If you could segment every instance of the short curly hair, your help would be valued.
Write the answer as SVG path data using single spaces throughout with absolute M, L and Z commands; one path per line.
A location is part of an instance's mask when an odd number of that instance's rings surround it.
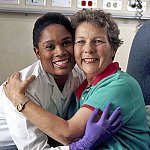
M 114 50 L 115 51 L 117 51 L 118 47 L 124 42 L 120 39 L 119 38 L 120 30 L 119 30 L 117 25 L 113 19 L 112 15 L 109 13 L 107 13 L 102 10 L 83 9 L 75 13 L 71 18 L 71 23 L 74 30 L 75 31 L 79 24 L 83 22 L 88 22 L 93 24 L 106 30 L 110 44 Z

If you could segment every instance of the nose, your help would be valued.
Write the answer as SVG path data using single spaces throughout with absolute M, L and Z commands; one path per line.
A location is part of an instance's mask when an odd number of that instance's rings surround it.
M 95 49 L 92 43 L 90 42 L 89 42 L 85 44 L 84 47 L 84 52 L 87 53 L 92 53 L 96 50 Z
M 58 45 L 58 47 L 57 45 L 55 49 L 56 51 L 56 55 L 60 56 L 64 55 L 65 51 L 62 47 Z

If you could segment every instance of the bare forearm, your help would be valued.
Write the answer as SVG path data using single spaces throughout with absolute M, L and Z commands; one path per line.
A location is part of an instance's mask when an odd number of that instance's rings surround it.
M 77 111 L 80 113 L 76 113 L 70 120 L 66 121 L 53 114 L 49 112 L 48 112 L 31 101 L 27 102 L 27 98 L 24 94 L 26 90 L 29 85 L 35 78 L 36 77 L 31 76 L 26 79 L 27 80 L 21 81 L 19 80 L 20 74 L 19 72 L 15 73 L 9 78 L 9 79 L 6 86 L 6 83 L 3 87 L 4 91 L 7 96 L 16 107 L 19 103 L 20 104 L 18 108 L 30 121 L 44 132 L 53 138 L 62 143 L 66 145 L 67 144 L 71 142 L 73 140 L 83 135 L 84 131 L 84 128 L 87 121 L 87 117 L 89 116 L 86 116 L 85 111 Z M 25 105 L 25 107 L 22 111 L 22 105 Z M 85 114 L 83 118 L 81 114 Z
M 34 103 L 35 102 L 30 101 L 26 104 L 25 109 L 22 110 L 22 113 L 35 125 L 41 130 L 48 135 L 58 141 L 65 145 L 67 145 L 75 139 L 78 135 L 75 135 L 72 129 L 70 129 L 70 126 L 68 121 L 66 121 L 63 119 L 43 109 L 39 106 Z

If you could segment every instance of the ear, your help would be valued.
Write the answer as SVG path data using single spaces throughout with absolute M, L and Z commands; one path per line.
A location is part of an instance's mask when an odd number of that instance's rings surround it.
M 112 57 L 115 57 L 116 53 L 116 50 L 112 49 Z
M 37 59 L 40 59 L 40 50 L 38 48 L 34 47 L 34 51 L 37 57 Z

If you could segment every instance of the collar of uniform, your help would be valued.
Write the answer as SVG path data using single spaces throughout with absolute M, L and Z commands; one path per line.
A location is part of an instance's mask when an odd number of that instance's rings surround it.
M 26 80 L 28 76 L 29 77 L 31 75 L 37 76 L 35 77 L 37 78 L 41 72 L 40 69 L 41 71 L 40 66 L 40 61 L 39 60 L 35 62 L 35 63 L 30 66 L 29 66 L 26 68 L 22 70 L 21 71 L 22 75 L 21 73 L 22 77 L 21 75 L 21 80 Z
M 71 83 L 75 83 L 75 81 L 79 80 L 76 78 L 79 78 L 79 69 L 77 65 L 75 65 L 75 66 L 69 74 L 68 78 L 64 86 L 62 93 L 65 98 L 68 96 L 68 91 L 73 92 L 70 90 L 74 89 L 75 91 L 74 87 L 74 84 Z
M 39 69 L 40 73 L 38 74 L 42 73 L 45 77 L 50 85 L 54 85 L 55 82 L 53 77 L 51 76 L 52 75 L 46 72 L 45 71 L 42 66 L 41 61 L 40 63 L 40 71 Z
M 87 86 L 88 84 L 87 80 L 84 80 L 83 82 L 76 91 L 75 94 L 79 101 L 83 91 L 87 88 L 93 85 L 94 86 L 103 79 L 113 74 L 119 70 L 120 69 L 119 64 L 118 62 L 113 62 L 115 63 L 112 63 L 109 65 L 107 67 L 101 74 L 97 75 L 97 76 L 93 81 L 90 86 Z
M 54 80 L 52 76 L 49 76 L 49 74 L 45 72 L 45 70 L 43 68 L 40 60 L 39 59 L 36 63 L 35 69 L 34 70 L 32 74 L 33 76 L 34 74 L 37 78 L 40 74 L 43 75 L 44 75 L 47 80 L 48 83 L 53 85 L 53 80 Z
M 50 85 L 54 85 L 55 83 L 55 81 L 52 75 L 45 72 L 43 68 L 40 60 L 38 60 L 37 63 L 38 64 L 35 68 L 32 74 L 33 76 L 34 74 L 37 78 L 40 74 L 43 74 L 46 78 L 48 82 Z M 69 75 L 68 79 L 73 77 L 74 78 L 78 78 L 79 76 L 79 70 L 80 70 L 78 66 L 76 64 L 72 71 Z M 71 85 L 71 80 L 70 83 Z
M 72 73 L 74 78 L 79 77 L 79 72 L 81 72 L 81 71 L 77 64 L 76 64 L 72 71 Z
M 70 82 L 67 84 L 67 87 L 64 86 L 64 88 L 62 92 L 65 96 L 64 91 L 64 90 L 66 87 L 68 91 L 71 87 L 72 82 L 74 82 L 74 80 L 77 80 L 75 79 L 79 77 L 79 70 L 80 70 L 78 66 L 76 64 L 75 66 L 72 70 L 68 75 L 68 78 L 66 82 Z M 53 84 L 55 82 L 53 76 L 52 78 L 51 74 L 48 74 L 49 78 L 51 82 L 49 83 Z M 66 85 L 66 84 L 65 83 L 65 85 Z

